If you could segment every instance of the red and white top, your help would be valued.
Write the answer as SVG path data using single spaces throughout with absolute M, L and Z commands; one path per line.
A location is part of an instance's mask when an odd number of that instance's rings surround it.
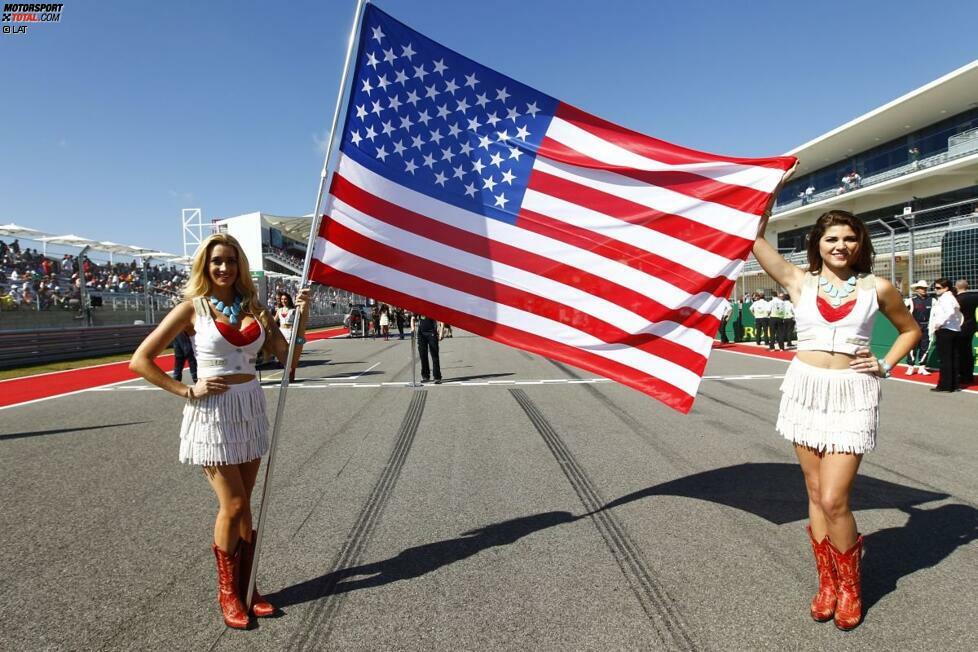
M 797 351 L 813 350 L 844 353 L 854 356 L 859 348 L 869 346 L 876 315 L 879 310 L 878 298 L 875 283 L 875 277 L 871 274 L 859 275 L 856 286 L 856 299 L 834 308 L 818 293 L 818 275 L 808 273 L 805 278 L 799 300 L 795 307 L 795 316 L 798 335 Z
M 198 366 L 198 378 L 204 378 L 235 374 L 256 374 L 255 366 L 257 355 L 265 340 L 265 333 L 260 323 L 256 320 L 244 328 L 239 330 L 230 325 L 215 321 L 205 298 L 200 297 L 193 300 L 195 311 L 195 334 L 191 337 Z

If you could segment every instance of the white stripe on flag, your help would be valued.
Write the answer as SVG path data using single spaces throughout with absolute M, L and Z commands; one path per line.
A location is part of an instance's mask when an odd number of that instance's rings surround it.
M 705 292 L 691 294 L 659 278 L 613 260 L 501 221 L 479 215 L 402 186 L 375 173 L 341 153 L 337 171 L 352 183 L 378 197 L 408 210 L 477 235 L 558 261 L 564 264 L 616 282 L 654 299 L 670 309 L 686 308 L 721 318 L 724 308 L 724 299 Z
M 706 357 L 713 340 L 700 331 L 688 328 L 672 321 L 652 323 L 618 304 L 576 288 L 521 269 L 439 243 L 374 218 L 333 197 L 329 214 L 330 218 L 365 237 L 427 260 L 558 303 L 601 320 L 631 334 L 653 334 L 695 351 Z
M 547 136 L 589 157 L 611 165 L 649 171 L 678 171 L 692 173 L 724 183 L 747 187 L 770 193 L 776 188 L 784 174 L 782 169 L 745 165 L 736 163 L 707 161 L 695 163 L 673 165 L 642 156 L 607 141 L 575 125 L 560 118 L 554 117 L 547 131 Z
M 701 377 L 684 367 L 630 345 L 610 344 L 564 324 L 423 279 L 405 273 L 362 258 L 317 237 L 313 255 L 328 266 L 371 283 L 492 322 L 531 333 L 581 350 L 627 366 L 640 372 L 661 379 L 694 397 Z
M 732 235 L 753 240 L 758 230 L 759 217 L 721 204 L 714 203 L 608 171 L 589 169 L 558 162 L 538 155 L 534 163 L 534 169 L 624 199 L 659 212 L 676 215 Z
M 536 191 L 527 189 L 522 206 L 529 210 L 568 224 L 591 231 L 600 236 L 613 238 L 640 248 L 707 276 L 726 276 L 734 280 L 739 273 L 744 261 L 728 259 L 666 234 L 622 221 L 574 203 Z

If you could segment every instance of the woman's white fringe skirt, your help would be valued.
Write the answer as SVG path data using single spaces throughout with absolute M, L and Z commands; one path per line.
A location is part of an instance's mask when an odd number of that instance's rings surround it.
M 878 425 L 881 390 L 880 377 L 847 369 L 824 369 L 801 362 L 796 356 L 790 364 L 781 387 L 782 395 L 776 429 L 788 440 L 821 452 L 862 454 L 874 449 Z
M 209 466 L 244 463 L 265 455 L 269 447 L 265 396 L 261 386 L 256 379 L 245 383 L 229 385 L 226 392 L 187 401 L 184 408 L 180 437 L 179 459 L 182 463 Z

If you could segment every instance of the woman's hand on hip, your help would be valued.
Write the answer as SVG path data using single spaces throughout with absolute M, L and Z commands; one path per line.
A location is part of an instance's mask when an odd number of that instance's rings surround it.
M 866 373 L 883 376 L 878 359 L 873 356 L 871 349 L 867 347 L 862 347 L 856 350 L 856 357 L 851 361 L 849 365 L 852 370 L 862 373 Z
M 208 395 L 212 395 L 221 394 L 227 391 L 229 386 L 226 380 L 221 377 L 212 377 L 208 378 L 200 378 L 192 387 L 193 398 L 201 398 Z

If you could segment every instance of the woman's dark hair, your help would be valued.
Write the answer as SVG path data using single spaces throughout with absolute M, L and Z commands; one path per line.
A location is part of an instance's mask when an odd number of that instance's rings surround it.
M 286 292 L 280 292 L 278 297 L 285 297 L 287 301 L 287 307 L 292 310 L 295 306 L 292 298 L 290 294 Z
M 819 244 L 821 239 L 830 227 L 840 225 L 849 226 L 855 234 L 858 240 L 855 260 L 851 261 L 850 266 L 856 273 L 867 273 L 871 272 L 874 259 L 874 249 L 867 229 L 862 221 L 850 212 L 839 210 L 831 210 L 820 216 L 808 236 L 807 249 L 807 255 L 810 272 L 820 272 L 823 262 L 821 257 Z
M 946 278 L 942 278 L 935 280 L 934 285 L 939 286 L 946 288 L 951 291 L 952 295 L 957 295 L 957 291 L 955 286 Z

